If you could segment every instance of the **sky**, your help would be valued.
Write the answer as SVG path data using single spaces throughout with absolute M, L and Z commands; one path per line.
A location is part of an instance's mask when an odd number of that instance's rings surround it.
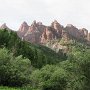
M 56 20 L 62 25 L 66 26 L 68 24 L 72 24 L 77 27 L 79 28 L 83 28 L 83 27 L 90 31 L 90 22 L 89 24 L 90 18 L 90 0 L 0 0 L 0 25 L 4 23 L 7 23 L 7 25 L 10 29 L 11 28 L 15 30 L 19 30 L 18 29 L 23 21 L 25 21 L 30 25 L 34 20 L 39 21 L 40 21 L 45 25 L 50 25 L 52 21 Z

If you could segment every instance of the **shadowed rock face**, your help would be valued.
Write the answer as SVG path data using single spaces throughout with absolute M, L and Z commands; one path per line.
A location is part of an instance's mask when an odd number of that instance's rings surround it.
M 41 38 L 41 43 L 46 43 L 47 41 L 55 39 L 56 36 L 57 38 L 57 35 L 54 29 L 55 28 L 50 27 L 46 27 L 43 32 Z
M 59 38 L 61 36 L 62 32 L 63 26 L 61 25 L 55 20 L 56 21 L 52 22 L 51 27 L 54 28 Z
M 87 29 L 83 28 L 81 30 L 80 28 L 80 33 L 84 39 L 88 39 L 88 34 L 89 34 Z
M 79 39 L 83 38 L 82 37 L 78 29 L 79 28 L 77 28 L 71 24 L 68 24 L 65 28 L 65 29 L 69 35 L 70 35 L 75 38 Z
M 88 33 L 88 41 L 90 41 L 90 33 Z
M 78 40 L 82 39 L 89 40 L 90 42 L 90 33 L 87 32 L 89 31 L 84 28 L 80 29 L 79 29 L 72 25 L 73 24 L 68 24 L 65 28 L 55 20 L 56 21 L 52 22 L 50 26 L 46 26 L 41 23 L 43 22 L 39 22 L 33 21 L 33 22 L 30 26 L 25 22 L 22 23 L 18 31 L 17 32 L 19 37 L 24 39 L 25 40 L 30 41 L 32 43 L 42 44 L 47 43 L 47 41 L 58 39 L 64 38 L 66 40 L 70 40 L 68 39 L 73 37 L 77 39 Z

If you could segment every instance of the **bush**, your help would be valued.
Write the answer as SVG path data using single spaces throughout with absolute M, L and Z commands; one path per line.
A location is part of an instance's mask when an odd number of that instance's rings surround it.
M 36 70 L 32 73 L 31 77 L 32 85 L 34 88 L 37 88 L 41 90 L 64 90 L 66 88 L 67 84 L 67 78 L 68 80 L 67 74 L 64 69 L 61 68 L 53 65 L 47 65 L 45 66 L 41 69 L 40 70 Z
M 30 82 L 29 76 L 31 72 L 31 63 L 29 59 L 23 58 L 21 57 L 23 56 L 14 57 L 12 53 L 10 53 L 7 49 L 3 48 L 4 49 L 0 49 L 0 73 L 1 71 L 0 76 L 0 83 L 1 85 L 10 86 L 23 86 L 21 85 L 26 84 Z

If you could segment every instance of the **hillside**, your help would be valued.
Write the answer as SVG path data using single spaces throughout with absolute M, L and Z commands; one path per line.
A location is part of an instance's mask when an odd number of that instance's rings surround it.
M 65 26 L 65 27 L 55 20 L 55 21 L 52 22 L 50 26 L 43 25 L 42 22 L 40 22 L 32 21 L 34 22 L 30 25 L 28 25 L 27 22 L 24 21 L 19 28 L 19 29 L 20 30 L 16 31 L 18 36 L 22 39 L 20 40 L 27 41 L 33 44 L 37 44 L 39 46 L 41 45 L 42 47 L 45 46 L 55 51 L 55 52 L 62 51 L 65 53 L 67 53 L 68 49 L 68 47 L 63 44 L 66 43 L 64 44 L 68 43 L 67 44 L 73 41 L 78 41 L 76 42 L 84 43 L 88 45 L 90 45 L 90 34 L 88 30 L 84 28 L 80 29 L 79 29 L 73 25 L 71 24 L 67 24 L 67 26 Z M 4 23 L 0 28 L 2 29 L 13 30 L 11 29 Z
M 85 39 L 85 41 L 80 41 L 75 38 L 69 39 L 68 41 L 64 38 L 55 40 L 51 40 L 42 46 L 42 44 L 37 44 L 28 42 L 18 37 L 17 32 L 15 32 L 11 30 L 1 29 L 0 32 L 0 75 L 0 86 L 9 86 L 7 87 L 0 87 L 0 88 L 9 90 L 8 89 L 8 88 L 11 89 L 13 90 L 15 88 L 9 88 L 10 87 L 16 87 L 17 89 L 15 90 L 18 90 L 18 86 L 21 90 L 90 90 L 90 46 Z M 46 45 L 47 47 L 44 46 Z
M 24 41 L 21 40 L 17 35 L 17 33 L 9 30 L 10 31 L 6 30 L 2 29 L 1 31 L 0 29 L 0 46 L 1 48 L 5 47 L 10 50 L 10 51 L 14 53 L 15 56 L 22 55 L 24 55 L 22 56 L 30 59 L 33 66 L 40 68 L 44 65 L 49 64 L 54 64 L 66 59 L 66 54 L 62 53 L 64 52 L 57 53 L 49 48 L 41 45 L 32 44 L 28 42 Z

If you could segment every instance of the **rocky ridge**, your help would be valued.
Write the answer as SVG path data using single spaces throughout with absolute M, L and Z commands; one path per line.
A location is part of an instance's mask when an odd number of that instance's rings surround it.
M 5 23 L 1 25 L 0 28 L 1 29 L 2 29 L 13 30 L 9 28 L 6 24 L 7 23 Z
M 46 26 L 41 23 L 43 22 L 39 22 L 33 21 L 34 22 L 30 25 L 28 25 L 27 22 L 24 21 L 19 28 L 19 30 L 17 32 L 18 35 L 21 39 L 32 43 L 44 45 L 51 48 L 52 49 L 56 51 L 63 50 L 66 52 L 68 50 L 67 46 L 64 45 L 64 43 L 67 43 L 68 45 L 68 41 L 70 42 L 72 40 L 76 40 L 84 42 L 89 44 L 90 46 L 90 34 L 87 29 L 84 28 L 80 29 L 79 29 L 71 24 L 67 24 L 67 26 L 65 27 L 59 23 L 55 20 L 51 23 L 51 25 L 50 26 Z M 12 29 L 8 28 L 8 26 L 4 23 L 5 24 L 1 25 L 0 29 L 6 29 L 10 30 Z
M 39 22 L 33 21 L 33 22 L 29 27 L 28 24 L 26 22 L 22 23 L 18 31 L 17 32 L 18 36 L 22 39 L 28 41 L 32 43 L 44 45 L 58 52 L 61 50 L 63 50 L 65 52 L 69 51 L 68 50 L 68 49 L 67 45 L 64 45 L 70 43 L 71 41 L 76 40 L 84 42 L 90 44 L 90 34 L 87 29 L 84 28 L 80 29 L 79 29 L 71 24 L 67 24 L 67 26 L 65 27 L 56 21 L 56 20 L 52 22 L 50 26 L 46 26 L 41 23 L 43 22 Z
M 68 40 L 74 38 L 78 40 L 83 40 L 90 41 L 90 34 L 87 29 L 84 28 L 80 29 L 77 28 L 71 24 L 67 24 L 67 26 L 65 27 L 63 26 L 55 20 L 55 21 L 52 22 L 50 26 L 46 26 L 41 23 L 43 22 L 39 22 L 33 21 L 33 22 L 30 26 L 25 22 L 22 23 L 18 31 L 17 32 L 17 33 L 19 37 L 31 42 L 31 43 L 44 44 L 48 42 L 48 41 L 64 38 L 66 40 Z

